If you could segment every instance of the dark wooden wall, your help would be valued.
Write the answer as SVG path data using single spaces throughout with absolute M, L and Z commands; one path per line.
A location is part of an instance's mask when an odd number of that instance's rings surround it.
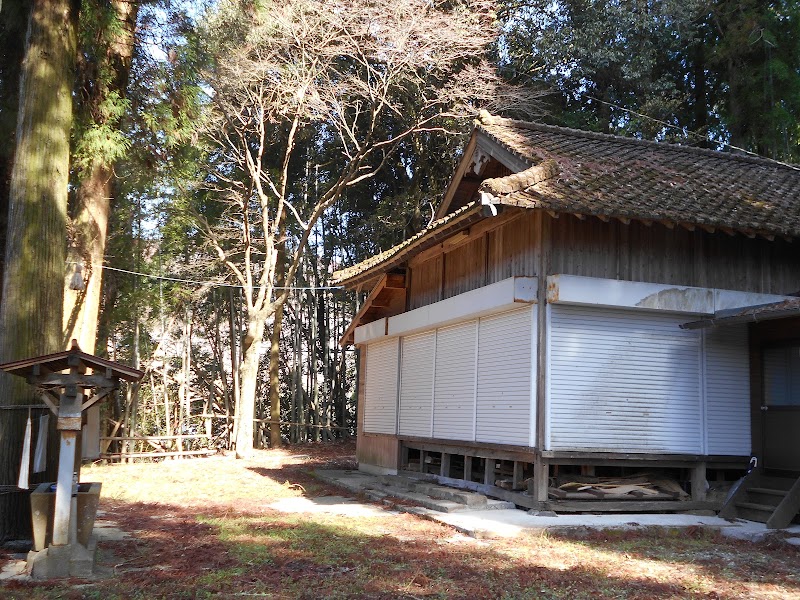
M 570 215 L 563 215 L 555 219 L 541 211 L 527 210 L 518 218 L 506 221 L 500 226 L 466 238 L 460 245 L 443 245 L 438 253 L 427 252 L 423 260 L 410 260 L 409 310 L 513 276 L 537 276 L 541 243 L 537 237 L 542 231 L 549 254 L 549 265 L 546 274 L 565 274 L 624 280 L 779 294 L 788 294 L 800 291 L 800 243 L 707 232 L 698 228 L 692 231 L 677 226 L 671 229 L 657 222 L 649 226 L 637 221 L 626 224 L 616 220 L 605 221 L 590 217 L 582 220 Z

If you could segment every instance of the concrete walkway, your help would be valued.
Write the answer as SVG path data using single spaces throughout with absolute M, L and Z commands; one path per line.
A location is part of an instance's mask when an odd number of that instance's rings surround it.
M 384 504 L 394 509 L 411 513 L 446 524 L 468 536 L 484 539 L 514 537 L 522 534 L 553 533 L 579 534 L 588 529 L 624 529 L 633 530 L 658 526 L 666 529 L 700 527 L 718 530 L 726 537 L 755 541 L 771 538 L 784 540 L 788 543 L 800 546 L 800 524 L 783 530 L 768 530 L 763 524 L 741 520 L 730 521 L 714 516 L 703 516 L 687 514 L 571 514 L 539 513 L 516 509 L 512 503 L 493 500 L 476 493 L 453 489 L 408 477 L 396 476 L 380 476 L 352 470 L 317 470 L 314 475 L 325 481 Z M 410 501 L 414 506 L 399 504 L 395 499 Z

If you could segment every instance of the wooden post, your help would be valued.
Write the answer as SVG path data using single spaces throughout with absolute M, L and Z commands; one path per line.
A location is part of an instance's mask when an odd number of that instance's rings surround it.
M 517 490 L 523 488 L 524 470 L 524 463 L 518 461 L 514 461 L 513 464 L 512 490 Z
M 495 478 L 496 474 L 495 469 L 495 459 L 487 458 L 484 459 L 484 485 L 494 486 Z
M 83 394 L 78 392 L 75 386 L 67 385 L 60 399 L 57 426 L 61 438 L 54 514 L 53 535 L 53 545 L 66 545 L 70 543 L 71 520 L 78 518 L 72 511 L 73 476 L 75 468 L 78 433 L 81 428 L 81 406 L 83 399 Z
M 451 455 L 443 452 L 441 455 L 440 476 L 445 477 L 449 477 L 451 460 Z
M 529 485 L 529 494 L 535 498 L 538 502 L 546 502 L 548 499 L 549 464 L 537 454 L 534 464 L 534 475 Z
M 464 475 L 463 479 L 466 481 L 471 481 L 472 477 L 472 465 L 473 457 L 465 454 L 464 459 Z
M 533 487 L 529 492 L 538 502 L 545 502 L 548 498 L 548 487 L 549 465 L 541 458 L 541 453 L 546 447 L 546 432 L 545 425 L 547 418 L 546 396 L 547 392 L 547 385 L 546 376 L 548 363 L 547 348 L 548 335 L 547 308 L 547 277 L 550 267 L 550 217 L 542 211 L 537 211 L 537 235 L 539 246 L 537 275 L 538 279 L 537 300 L 537 346 L 536 350 L 537 370 L 537 380 L 534 385 L 536 390 L 536 421 L 535 446 L 539 450 L 534 458 L 534 468 Z
M 691 495 L 692 501 L 698 502 L 706 500 L 706 462 L 700 462 L 692 469 L 691 486 Z
M 61 431 L 61 439 L 59 455 L 59 462 L 55 503 L 53 531 L 53 545 L 67 545 L 70 541 L 70 526 L 71 504 L 75 450 L 77 435 L 77 431 Z

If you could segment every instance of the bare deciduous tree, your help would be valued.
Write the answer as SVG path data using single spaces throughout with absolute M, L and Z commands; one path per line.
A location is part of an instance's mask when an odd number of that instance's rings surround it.
M 279 251 L 288 230 L 298 233 L 286 245 L 285 286 L 291 285 L 315 222 L 347 189 L 374 175 L 408 137 L 421 132 L 451 131 L 480 108 L 531 107 L 536 101 L 528 93 L 506 87 L 483 55 L 496 36 L 491 6 L 485 2 L 424 0 L 356 0 L 346 1 L 290 0 L 257 4 L 228 0 L 208 19 L 213 60 L 211 113 L 202 131 L 212 140 L 213 169 L 205 184 L 225 208 L 221 219 L 198 218 L 211 254 L 242 287 L 246 334 L 242 344 L 236 449 L 239 457 L 251 451 L 259 358 L 266 325 L 287 298 L 288 290 L 275 288 Z M 301 149 L 311 143 L 335 149 L 339 169 L 318 183 L 318 192 L 312 198 L 293 185 L 291 166 Z

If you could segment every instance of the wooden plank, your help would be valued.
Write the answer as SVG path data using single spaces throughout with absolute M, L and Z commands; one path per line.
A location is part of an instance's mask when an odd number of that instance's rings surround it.
M 211 436 L 204 434 L 197 434 L 195 435 L 187 435 L 179 436 L 175 435 L 169 436 L 141 436 L 119 437 L 100 437 L 100 440 L 105 441 L 107 440 L 112 441 L 116 440 L 125 441 L 150 441 L 173 440 L 181 438 L 184 439 L 210 439 Z
M 576 500 L 550 500 L 542 504 L 544 508 L 559 513 L 590 512 L 642 513 L 653 512 L 682 512 L 698 510 L 715 510 L 719 507 L 717 503 L 711 502 L 655 500 L 651 501 L 643 500 L 626 500 L 608 501 L 588 500 L 584 501 Z
M 767 529 L 781 529 L 789 526 L 793 519 L 800 511 L 800 478 L 798 478 L 793 485 L 784 498 L 766 522 Z
M 420 450 L 424 449 L 430 451 L 473 456 L 483 458 L 493 458 L 503 460 L 517 460 L 533 464 L 534 448 L 475 442 L 468 444 L 461 442 L 409 436 L 398 436 L 399 440 L 410 448 Z
M 494 487 L 494 483 L 496 475 L 496 459 L 485 458 L 484 461 L 484 483 L 485 485 Z
M 452 179 L 449 184 L 445 192 L 442 202 L 437 211 L 435 217 L 437 219 L 444 217 L 449 212 L 449 207 L 462 179 L 471 164 L 474 153 L 477 146 L 477 134 L 474 130 L 464 151 L 462 158 L 457 167 Z
M 408 266 L 413 268 L 459 246 L 473 241 L 491 232 L 499 229 L 525 216 L 528 210 L 511 207 L 507 207 L 498 217 L 486 218 L 473 224 L 469 228 L 469 233 L 465 236 L 457 233 L 443 242 L 427 249 L 409 259 Z
M 101 459 L 127 458 L 157 458 L 183 456 L 200 456 L 216 454 L 216 450 L 207 449 L 209 450 L 183 451 L 157 452 L 106 453 L 101 453 Z
M 696 465 L 692 470 L 691 481 L 691 498 L 695 501 L 706 501 L 706 488 L 707 484 L 706 477 L 706 464 L 702 462 Z
M 523 485 L 524 473 L 524 463 L 517 461 L 513 461 L 513 466 L 512 485 L 514 490 L 522 489 Z
M 428 475 L 429 479 L 448 486 L 477 492 L 492 497 L 512 502 L 518 506 L 528 508 L 552 510 L 557 513 L 586 512 L 681 512 L 693 510 L 714 510 L 718 509 L 718 504 L 713 502 L 676 501 L 672 500 L 629 500 L 607 501 L 594 500 L 590 501 L 550 500 L 541 503 L 528 494 L 506 490 L 502 488 L 485 484 L 433 475 Z M 410 472 L 400 474 L 418 477 L 418 473 Z
M 441 455 L 440 474 L 442 476 L 449 476 L 451 464 L 451 454 L 443 452 Z
M 361 325 L 383 317 L 392 316 L 401 312 L 405 309 L 406 292 L 405 288 L 406 282 L 405 273 L 385 273 L 370 293 L 359 311 L 355 316 L 340 339 L 340 345 L 345 346 L 353 343 L 355 329 Z

